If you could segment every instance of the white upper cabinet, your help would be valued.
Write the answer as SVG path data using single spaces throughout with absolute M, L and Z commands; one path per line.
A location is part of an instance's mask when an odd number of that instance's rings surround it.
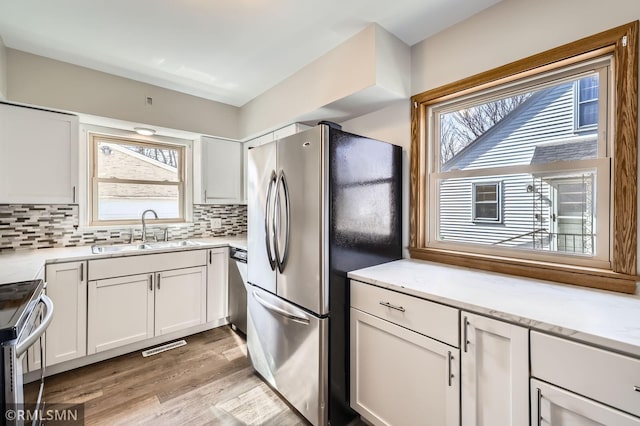
M 242 201 L 242 144 L 238 142 L 206 137 L 202 137 L 200 143 L 200 152 L 195 151 L 194 190 L 194 202 L 198 204 L 222 204 L 237 203 Z
M 77 202 L 76 194 L 78 183 L 78 116 L 4 104 L 0 104 L 0 203 L 20 203 L 47 204 L 51 203 L 72 204 Z
M 310 128 L 311 126 L 306 125 L 299 123 L 294 123 L 274 131 L 273 134 L 273 140 L 277 140 L 297 133 Z

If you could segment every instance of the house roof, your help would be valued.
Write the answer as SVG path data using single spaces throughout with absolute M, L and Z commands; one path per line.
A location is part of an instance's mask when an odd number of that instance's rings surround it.
M 562 141 L 544 144 L 540 144 L 536 146 L 530 163 L 531 165 L 548 163 L 561 160 L 565 161 L 591 159 L 597 157 L 597 138 L 595 134 L 587 138 L 574 138 Z

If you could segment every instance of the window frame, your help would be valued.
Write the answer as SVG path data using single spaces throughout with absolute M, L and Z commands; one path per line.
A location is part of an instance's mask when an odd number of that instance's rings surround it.
M 636 21 L 503 66 L 417 95 L 412 97 L 412 123 L 410 209 L 410 255 L 415 258 L 523 276 L 630 293 L 635 292 L 637 277 L 637 222 L 638 88 L 638 21 Z M 596 263 L 576 265 L 532 258 L 516 258 L 503 254 L 491 254 L 448 248 L 436 248 L 428 244 L 427 237 L 430 216 L 439 212 L 428 210 L 430 193 L 429 180 L 427 130 L 431 124 L 427 111 L 430 105 L 520 79 L 525 75 L 533 75 L 574 63 L 577 56 L 597 58 L 606 54 L 612 54 L 614 80 L 611 88 L 614 112 L 609 116 L 607 125 L 611 130 L 611 195 L 610 252 L 608 266 Z M 615 212 L 626 212 L 617 216 Z
M 175 224 L 186 223 L 188 210 L 186 204 L 187 200 L 186 191 L 187 147 L 181 144 L 175 144 L 163 141 L 147 140 L 123 136 L 116 136 L 91 132 L 88 136 L 89 154 L 88 181 L 88 226 L 95 227 L 131 225 L 139 225 L 141 220 L 137 218 L 118 220 L 100 220 L 98 216 L 99 209 L 98 202 L 98 182 L 113 183 L 165 185 L 176 186 L 178 190 L 178 207 L 179 217 L 154 219 L 154 224 Z M 101 178 L 97 176 L 97 159 L 98 151 L 97 144 L 102 141 L 116 143 L 177 150 L 179 154 L 178 169 L 178 182 L 173 182 L 146 180 L 110 178 Z
M 481 181 L 472 182 L 472 223 L 489 224 L 503 224 L 502 192 L 502 181 L 489 181 L 485 182 Z M 497 217 L 495 219 L 480 217 L 477 214 L 477 204 L 480 203 L 489 204 L 489 202 L 477 200 L 477 193 L 476 188 L 479 186 L 489 186 L 491 185 L 495 187 L 496 196 L 496 200 L 491 202 L 492 204 L 496 204 Z

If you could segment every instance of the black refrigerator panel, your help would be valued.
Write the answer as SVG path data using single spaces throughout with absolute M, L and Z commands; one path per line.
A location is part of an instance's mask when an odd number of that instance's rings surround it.
M 329 133 L 329 220 L 330 244 L 329 248 L 330 268 L 329 274 L 330 310 L 329 337 L 330 346 L 329 359 L 330 388 L 329 397 L 329 417 L 331 425 L 345 425 L 356 415 L 349 407 L 349 324 L 350 290 L 346 272 L 402 258 L 402 151 L 401 147 L 330 128 Z

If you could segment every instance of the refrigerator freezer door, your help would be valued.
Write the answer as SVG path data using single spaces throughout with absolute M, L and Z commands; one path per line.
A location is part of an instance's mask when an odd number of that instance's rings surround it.
M 292 405 L 314 425 L 327 425 L 328 367 L 327 354 L 328 330 L 328 319 L 315 317 L 277 297 L 254 286 L 248 286 L 248 323 L 247 344 L 250 357 L 255 370 Z
M 323 172 L 328 160 L 324 155 L 323 144 L 324 125 L 278 140 L 277 156 L 276 225 L 277 232 L 276 257 L 281 265 L 277 280 L 277 295 L 318 315 L 328 314 L 327 257 L 327 243 L 328 233 L 325 227 L 327 212 L 326 192 L 328 175 Z
M 249 150 L 248 159 L 248 191 L 247 195 L 248 205 L 248 251 L 250 255 L 248 259 L 248 281 L 253 284 L 272 292 L 276 292 L 275 251 L 273 244 L 274 222 L 273 218 L 276 180 L 276 143 L 269 143 Z

